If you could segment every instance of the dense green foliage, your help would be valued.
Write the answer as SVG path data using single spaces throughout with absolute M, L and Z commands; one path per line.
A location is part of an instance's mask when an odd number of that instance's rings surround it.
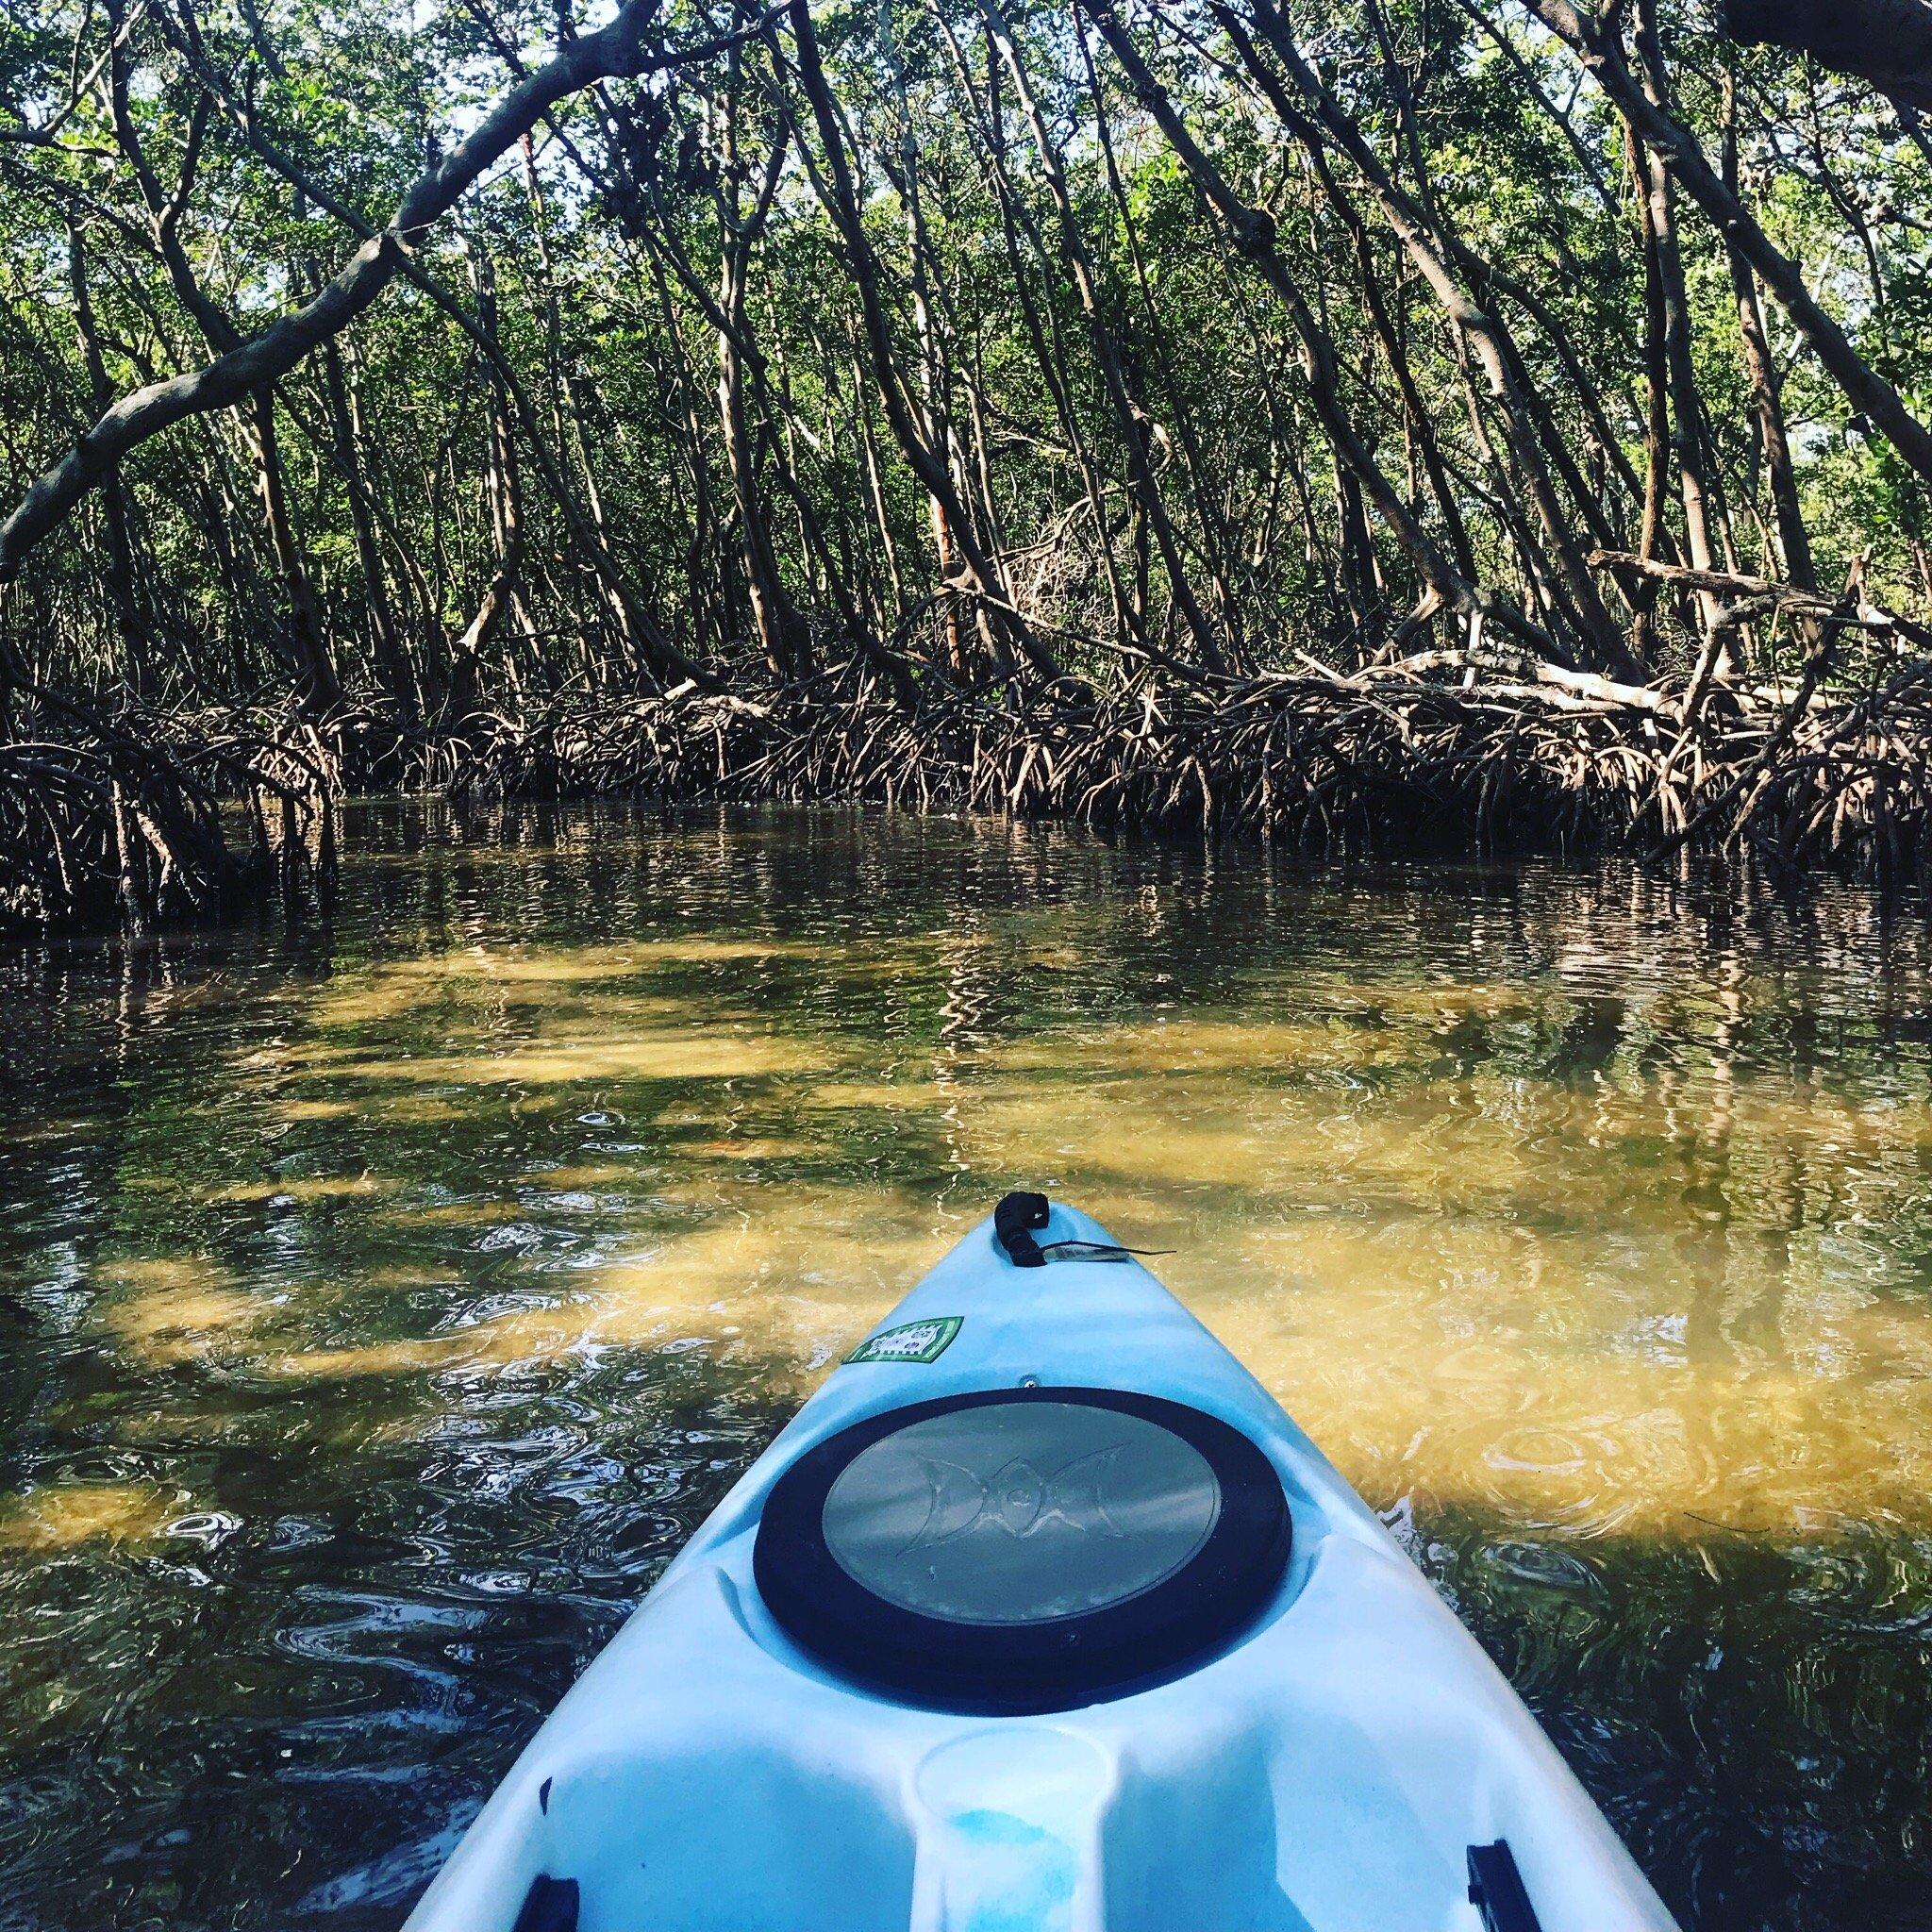
M 647 690 L 698 665 L 794 675 L 865 648 L 874 666 L 973 678 L 1026 656 L 1042 668 L 1295 666 L 1300 649 L 1339 664 L 1428 642 L 1418 536 L 1543 655 L 1626 675 L 1689 667 L 1720 608 L 1564 557 L 1613 550 L 1804 585 L 1767 454 L 1767 405 L 1789 434 L 1796 509 L 1828 596 L 1865 556 L 1867 597 L 1907 614 L 1932 596 L 1923 479 L 1823 366 L 1690 195 L 1674 191 L 1690 385 L 1660 376 L 1670 273 L 1645 242 L 1624 112 L 1535 15 L 1493 0 L 1366 0 L 1298 12 L 1299 53 L 1364 146 L 1300 140 L 1282 106 L 1315 117 L 1257 15 L 1191 5 L 1108 13 L 883 0 L 812 15 L 828 87 L 815 103 L 794 16 L 675 9 L 644 31 L 686 58 L 568 96 L 438 226 L 388 296 L 275 385 L 274 403 L 192 417 L 132 454 L 21 567 L 0 618 L 30 677 L 169 705 L 292 688 L 316 701 L 341 686 L 428 719 L 560 690 Z M 0 31 L 0 478 L 9 504 L 120 394 L 203 363 L 311 294 L 405 192 L 571 24 L 561 8 L 358 0 L 24 2 Z M 1867 364 L 1913 408 L 1932 394 L 1925 136 L 1866 84 L 1722 41 L 1702 1 L 1667 9 L 1652 78 Z M 1272 244 L 1216 208 L 1101 28 L 1126 39 L 1232 193 L 1273 217 Z M 1363 173 L 1366 154 L 1480 312 L 1455 320 Z M 1351 458 L 1304 369 L 1308 344 L 1272 260 L 1335 356 L 1335 407 L 1359 441 Z M 1713 641 L 1718 676 L 1804 638 L 1772 620 Z M 1755 393 L 1740 345 L 1739 287 L 1762 308 L 1775 386 Z M 1386 478 L 1414 532 L 1392 527 L 1368 469 Z M 841 218 L 837 169 L 849 169 L 863 240 Z M 1692 530 L 1678 472 L 1689 461 L 1705 505 Z M 1484 371 L 1484 329 L 1512 374 L 1503 390 Z M 876 277 L 876 340 L 868 339 L 860 275 Z

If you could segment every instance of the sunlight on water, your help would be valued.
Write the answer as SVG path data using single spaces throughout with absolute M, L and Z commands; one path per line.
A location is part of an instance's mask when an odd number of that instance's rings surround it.
M 586 811 L 506 819 L 465 846 L 438 814 L 371 808 L 337 928 L 282 947 L 235 939 L 0 963 L 0 1853 L 16 1880 L 0 1925 L 393 1924 L 458 1822 L 653 1574 L 818 1378 L 1010 1184 L 1064 1193 L 1139 1247 L 1325 1446 L 1512 1674 L 1690 1925 L 1862 1925 L 1920 1893 L 1932 1617 L 1932 1041 L 1924 935 L 1846 895 L 1806 914 L 1619 873 L 1313 872 L 1252 852 L 1218 859 L 1055 834 L 814 815 L 668 826 Z
M 152 1538 L 161 1534 L 172 1512 L 165 1498 L 132 1485 L 96 1484 L 56 1484 L 13 1496 L 0 1517 L 0 1546 L 13 1552 L 63 1553 L 84 1543 Z

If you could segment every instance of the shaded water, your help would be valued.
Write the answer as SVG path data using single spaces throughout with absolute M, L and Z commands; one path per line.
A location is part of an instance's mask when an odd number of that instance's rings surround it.
M 1312 872 L 1251 852 L 1218 859 L 1067 834 L 820 814 L 661 824 L 608 812 L 526 813 L 466 843 L 434 812 L 368 807 L 332 933 L 0 958 L 0 1927 L 391 1927 L 525 1738 L 684 1538 L 833 1360 L 1008 1184 L 1052 1187 L 1133 1241 L 1329 1449 L 1512 1675 L 1690 1928 L 1932 1926 L 1932 1034 L 1926 936 L 1848 895 L 1800 914 L 1614 873 Z

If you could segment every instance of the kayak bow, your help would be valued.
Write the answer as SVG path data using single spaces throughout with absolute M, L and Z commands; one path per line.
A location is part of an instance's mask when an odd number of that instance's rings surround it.
M 406 1932 L 1672 1932 L 1664 1907 L 1527 1710 L 1378 1521 L 1271 1397 L 1135 1258 L 1085 1214 L 1018 1194 L 958 1244 L 824 1385 L 741 1480 L 535 1737 L 415 1909 Z

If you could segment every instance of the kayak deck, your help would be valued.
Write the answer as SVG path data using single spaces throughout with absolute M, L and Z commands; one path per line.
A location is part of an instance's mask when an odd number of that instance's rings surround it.
M 1266 1391 L 1156 1279 L 1085 1215 L 1057 1204 L 1037 1237 L 1047 1265 L 1018 1265 L 988 1222 L 967 1236 L 832 1376 L 726 1498 L 533 1740 L 408 1923 L 411 1932 L 1668 1932 L 1673 1921 L 1517 1696 L 1379 1523 Z M 1206 1650 L 1141 1679 L 1076 1685 L 1070 1708 L 1036 1695 L 1014 1715 L 985 1707 L 986 1674 L 951 1668 L 997 1612 L 964 1602 L 994 1561 L 1028 1577 L 1053 1547 L 1105 1543 L 1088 1596 L 1108 1609 L 1124 1588 L 1140 1602 L 1184 1565 L 1116 1584 L 1132 1527 L 1184 1542 L 1209 1511 L 1179 1477 L 1165 1516 L 1076 1432 L 1073 1460 L 990 1448 L 978 1468 L 954 1438 L 904 1437 L 932 1495 L 908 1501 L 909 1477 L 856 1459 L 901 1426 L 895 1411 L 969 1415 L 1002 1391 L 1045 1407 L 1080 1409 L 1083 1391 L 1149 1398 L 1156 1421 L 1193 1411 L 1259 1451 L 1292 1528 L 1232 1627 L 1209 1629 Z M 900 1600 L 915 1631 L 958 1614 L 957 1645 L 934 1647 L 930 1694 L 917 1679 L 918 1648 L 889 1626 L 877 1644 L 904 1648 L 888 1672 L 863 1638 L 842 1642 L 837 1592 L 799 1587 L 802 1601 L 830 1600 L 820 1620 L 758 1582 L 762 1519 L 842 1437 L 863 1505 L 871 1483 L 910 1526 L 847 1548 L 835 1563 Z M 838 1527 L 834 1474 L 807 1507 Z

